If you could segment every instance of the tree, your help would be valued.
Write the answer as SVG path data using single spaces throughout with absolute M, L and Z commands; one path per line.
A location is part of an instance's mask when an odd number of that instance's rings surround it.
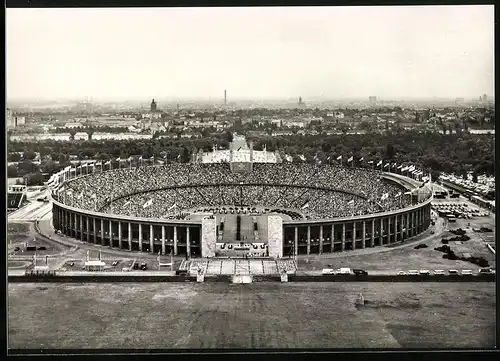
M 69 130 L 70 138 L 71 141 L 74 141 L 75 140 L 75 136 L 77 132 L 74 128 L 73 128 Z
M 24 160 L 34 160 L 36 158 L 36 154 L 35 152 L 31 150 L 28 150 L 24 152 L 23 157 Z
M 17 162 L 21 160 L 22 158 L 21 154 L 17 152 L 13 153 L 9 153 L 8 156 L 8 161 L 11 162 Z
M 386 154 L 385 154 L 387 158 L 392 159 L 393 159 L 394 155 L 395 155 L 395 151 L 394 147 L 392 143 L 388 143 L 386 147 Z
M 47 161 L 42 163 L 40 167 L 41 171 L 45 173 L 50 173 L 50 174 L 54 173 L 57 169 L 55 162 L 54 162 L 50 160 Z
M 43 173 L 37 172 L 33 173 L 31 173 L 26 175 L 25 178 L 24 176 L 25 183 L 27 178 L 27 184 L 28 186 L 32 186 L 43 185 L 44 181 L 44 178 L 42 174 Z
M 93 134 L 95 133 L 95 129 L 91 127 L 90 127 L 86 129 L 86 133 L 88 134 L 88 140 L 91 141 L 92 139 Z
M 16 165 L 11 165 L 7 167 L 7 177 L 10 178 L 14 178 L 19 177 L 19 175 L 18 170 Z
M 58 161 L 60 164 L 64 164 L 68 159 L 68 156 L 62 153 L 61 152 L 58 156 Z

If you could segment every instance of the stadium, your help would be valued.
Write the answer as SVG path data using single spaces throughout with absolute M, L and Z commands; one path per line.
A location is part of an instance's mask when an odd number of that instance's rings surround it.
M 228 150 L 194 153 L 191 162 L 159 165 L 143 165 L 143 160 L 133 168 L 131 159 L 113 170 L 109 161 L 100 167 L 89 165 L 77 175 L 75 169 L 65 169 L 50 181 L 51 195 L 53 202 L 53 226 L 55 230 L 82 241 L 127 250 L 192 257 L 277 258 L 302 255 L 342 252 L 361 248 L 385 246 L 410 239 L 425 231 L 431 223 L 432 188 L 427 183 L 397 174 L 373 169 L 333 165 L 283 162 L 278 153 L 254 150 L 243 137 L 235 136 Z

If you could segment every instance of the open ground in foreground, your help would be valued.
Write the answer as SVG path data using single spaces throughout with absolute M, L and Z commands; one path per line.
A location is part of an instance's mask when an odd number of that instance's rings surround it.
M 493 347 L 495 342 L 495 283 L 258 283 L 243 285 L 216 283 L 93 284 L 14 283 L 9 285 L 8 339 L 10 348 L 247 348 L 370 348 Z M 357 304 L 360 292 L 364 298 L 365 305 Z

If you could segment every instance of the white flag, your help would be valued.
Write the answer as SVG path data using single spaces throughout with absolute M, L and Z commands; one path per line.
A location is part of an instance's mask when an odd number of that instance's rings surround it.
M 121 160 L 121 158 L 119 157 L 115 160 L 118 162 L 122 161 Z
M 354 200 L 352 200 L 348 202 L 347 205 L 351 205 L 354 204 Z
M 364 159 L 364 157 L 361 157 L 359 160 L 359 162 L 363 161 Z
M 153 204 L 153 199 L 150 199 L 150 200 L 144 203 L 143 208 L 146 208 Z
M 341 155 L 337 157 L 336 160 L 341 160 L 342 159 L 342 155 Z
M 105 165 L 109 165 L 110 163 L 110 161 L 106 161 L 105 164 Z
M 302 209 L 309 208 L 309 202 L 305 203 L 302 207 Z
M 376 166 L 378 166 L 382 164 L 382 160 L 380 160 L 377 164 Z
M 349 157 L 351 158 L 348 158 L 347 162 L 352 162 L 353 160 L 353 156 Z

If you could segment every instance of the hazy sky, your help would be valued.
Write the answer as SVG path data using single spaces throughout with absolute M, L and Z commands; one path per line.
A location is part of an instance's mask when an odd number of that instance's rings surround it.
M 322 96 L 332 98 L 377 96 L 381 98 L 410 97 L 477 97 L 484 93 L 494 96 L 494 6 L 444 6 L 404 7 L 199 8 L 57 9 L 6 9 L 6 83 L 8 99 L 23 98 L 83 97 L 87 96 L 131 99 L 136 98 L 193 97 L 222 98 L 224 89 L 228 90 L 228 98 L 277 98 Z

